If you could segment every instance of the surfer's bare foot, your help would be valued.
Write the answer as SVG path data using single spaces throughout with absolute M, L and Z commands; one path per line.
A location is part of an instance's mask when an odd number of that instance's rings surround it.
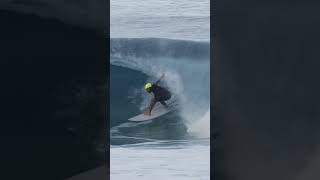
M 170 107 L 166 104 L 162 104 L 164 108 L 168 109 Z
M 150 112 L 146 111 L 145 110 L 144 115 L 150 116 L 152 114 Z

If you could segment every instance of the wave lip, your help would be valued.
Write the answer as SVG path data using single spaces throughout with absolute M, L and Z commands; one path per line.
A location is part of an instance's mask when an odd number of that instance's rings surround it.
M 110 41 L 111 46 L 110 47 L 110 51 L 111 57 L 118 57 L 116 58 L 123 57 L 150 58 L 150 57 L 155 58 L 162 57 L 179 59 L 183 58 L 192 59 L 206 59 L 210 57 L 210 44 L 207 42 L 202 42 L 182 40 L 178 40 L 157 38 L 112 38 Z

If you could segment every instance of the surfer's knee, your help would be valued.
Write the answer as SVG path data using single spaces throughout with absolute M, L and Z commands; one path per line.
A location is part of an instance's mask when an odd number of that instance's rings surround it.
M 150 102 L 150 105 L 154 105 L 156 103 L 156 99 L 154 98 L 152 98 Z

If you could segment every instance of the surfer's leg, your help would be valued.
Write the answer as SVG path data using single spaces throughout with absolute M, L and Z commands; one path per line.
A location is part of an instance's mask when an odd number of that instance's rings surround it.
M 156 99 L 154 98 L 150 101 L 149 110 L 150 115 L 151 113 L 151 112 L 156 102 Z

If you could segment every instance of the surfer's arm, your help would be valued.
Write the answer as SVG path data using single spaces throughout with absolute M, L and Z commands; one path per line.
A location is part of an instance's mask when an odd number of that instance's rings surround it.
M 162 74 L 162 76 L 153 84 L 156 84 L 157 85 L 164 76 L 164 74 Z

